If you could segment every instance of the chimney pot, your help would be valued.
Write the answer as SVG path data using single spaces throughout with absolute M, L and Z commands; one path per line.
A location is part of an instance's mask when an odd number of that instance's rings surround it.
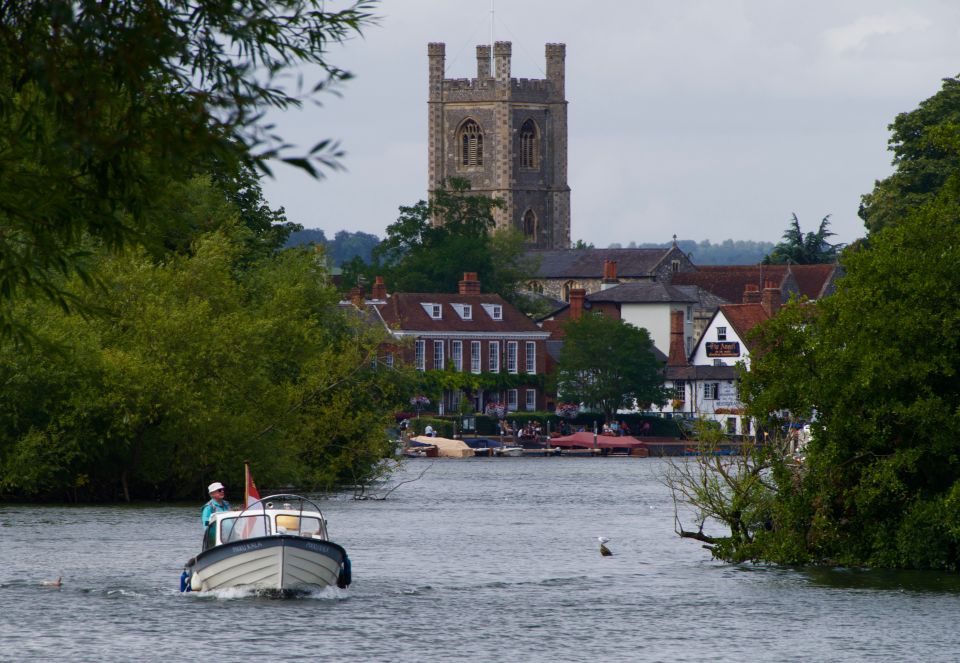
M 480 288 L 480 283 L 475 272 L 464 272 L 463 279 L 458 284 L 458 291 L 460 295 L 479 295 L 481 291 Z

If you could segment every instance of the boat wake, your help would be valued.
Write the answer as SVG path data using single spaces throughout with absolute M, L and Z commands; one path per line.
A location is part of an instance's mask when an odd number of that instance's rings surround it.
M 302 599 L 336 601 L 349 599 L 349 591 L 331 586 L 326 587 L 294 590 L 284 590 L 266 589 L 241 586 L 210 590 L 203 592 L 187 592 L 182 595 L 199 599 L 210 599 L 224 601 L 251 598 L 282 599 Z

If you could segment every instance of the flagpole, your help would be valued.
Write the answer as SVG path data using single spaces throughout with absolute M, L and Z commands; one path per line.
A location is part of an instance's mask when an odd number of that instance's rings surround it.
M 249 461 L 245 461 L 244 464 L 245 471 L 244 488 L 244 492 L 243 507 L 245 510 L 249 502 L 249 494 L 250 478 Z

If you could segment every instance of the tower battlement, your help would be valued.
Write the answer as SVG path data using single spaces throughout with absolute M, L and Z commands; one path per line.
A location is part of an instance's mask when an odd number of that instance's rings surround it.
M 429 191 L 434 192 L 449 177 L 460 177 L 469 180 L 473 190 L 503 200 L 505 207 L 495 212 L 497 227 L 520 230 L 534 248 L 568 248 L 570 241 L 570 207 L 567 180 L 567 102 L 565 98 L 565 44 L 545 44 L 546 78 L 515 78 L 511 76 L 511 41 L 476 46 L 477 72 L 476 78 L 445 78 L 445 43 L 428 43 L 429 77 L 428 117 L 429 131 Z

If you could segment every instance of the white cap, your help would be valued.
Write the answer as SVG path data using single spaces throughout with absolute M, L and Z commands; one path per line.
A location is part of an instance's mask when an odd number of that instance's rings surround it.
M 212 493 L 216 491 L 224 488 L 223 484 L 219 482 L 214 482 L 208 486 L 208 493 Z

